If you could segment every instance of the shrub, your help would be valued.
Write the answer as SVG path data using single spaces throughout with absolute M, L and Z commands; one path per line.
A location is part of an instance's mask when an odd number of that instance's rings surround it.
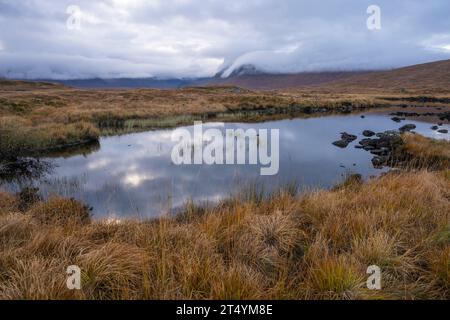
M 66 199 L 59 197 L 52 197 L 47 201 L 38 203 L 30 209 L 29 213 L 41 223 L 45 224 L 64 225 L 71 223 L 80 224 L 87 224 L 90 220 L 90 213 L 88 207 L 73 199 Z

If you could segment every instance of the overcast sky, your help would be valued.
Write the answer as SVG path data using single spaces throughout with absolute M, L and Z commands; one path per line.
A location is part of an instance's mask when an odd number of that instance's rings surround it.
M 450 0 L 323 0 L 319 1 L 293 0 L 107 0 L 100 1 L 84 0 L 0 0 L 0 76 L 15 78 L 42 78 L 65 79 L 101 77 L 188 77 L 211 76 L 224 67 L 229 67 L 228 72 L 239 65 L 251 63 L 264 70 L 272 72 L 288 72 L 390 68 L 450 58 Z M 378 5 L 381 9 L 381 30 L 369 30 L 365 22 L 370 15 L 366 12 L 369 5 Z M 71 15 L 66 12 L 71 4 L 81 8 L 81 15 Z M 80 28 L 76 28 L 78 20 Z

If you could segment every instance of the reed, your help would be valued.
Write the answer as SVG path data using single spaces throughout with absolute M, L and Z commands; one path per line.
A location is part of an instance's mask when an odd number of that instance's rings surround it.
M 439 172 L 422 171 L 394 173 L 362 183 L 358 180 L 353 180 L 329 191 L 319 190 L 297 195 L 289 187 L 261 200 L 251 189 L 248 196 L 235 197 L 212 207 L 199 207 L 189 203 L 179 217 L 165 217 L 148 221 L 95 221 L 88 218 L 86 208 L 74 200 L 58 198 L 38 202 L 20 208 L 20 198 L 0 192 L 0 299 L 449 299 L 450 233 L 450 170 Z M 65 286 L 65 269 L 74 263 L 82 269 L 82 290 L 70 291 Z M 367 266 L 376 264 L 382 269 L 382 291 L 369 291 L 365 285 Z

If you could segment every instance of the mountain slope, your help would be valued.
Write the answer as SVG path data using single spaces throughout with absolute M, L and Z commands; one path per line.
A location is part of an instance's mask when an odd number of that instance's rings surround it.
M 188 86 L 194 86 L 201 85 L 211 78 L 187 79 L 175 79 L 177 78 L 169 79 L 147 78 L 125 78 L 107 79 L 95 78 L 93 79 L 61 80 L 42 80 L 45 81 L 50 81 L 62 84 L 66 86 L 77 88 L 103 89 L 138 88 L 172 89 L 180 88 Z
M 450 60 L 433 62 L 386 71 L 380 71 L 351 77 L 327 84 L 321 88 L 343 92 L 376 91 L 400 91 L 407 90 L 430 91 L 450 91 Z
M 366 74 L 368 72 L 312 72 L 310 73 L 284 74 L 270 74 L 266 73 L 254 74 L 247 74 L 235 76 L 231 76 L 227 78 L 219 78 L 217 77 L 208 82 L 209 85 L 230 85 L 237 86 L 248 89 L 259 90 L 270 90 L 294 88 L 305 86 L 324 84 L 352 77 L 356 75 Z
M 406 90 L 439 92 L 441 91 L 450 92 L 450 60 L 439 61 L 390 70 L 383 71 L 339 72 L 324 72 L 308 73 L 286 74 L 269 74 L 265 73 L 257 74 L 248 74 L 213 79 L 207 84 L 214 85 L 233 85 L 249 89 L 262 90 L 302 89 L 321 90 L 341 92 L 393 91 L 402 91 Z

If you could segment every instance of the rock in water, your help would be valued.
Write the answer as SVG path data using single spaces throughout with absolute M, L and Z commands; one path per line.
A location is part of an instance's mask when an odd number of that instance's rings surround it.
M 348 142 L 343 140 L 338 140 L 340 141 L 336 141 L 332 143 L 334 145 L 340 148 L 345 148 L 347 147 L 349 143 Z
M 336 141 L 332 143 L 334 145 L 340 148 L 345 148 L 352 142 L 357 139 L 357 136 L 344 132 L 342 133 L 341 134 L 341 140 Z
M 397 147 L 404 143 L 398 131 L 384 131 L 386 132 L 377 133 L 375 138 L 368 138 L 362 139 L 359 143 L 359 148 L 362 148 L 367 151 L 371 152 L 375 156 L 372 160 L 374 167 L 379 168 L 388 165 L 392 158 L 392 154 Z
M 377 157 L 379 156 L 372 158 L 372 163 L 375 168 L 380 168 L 384 166 L 388 160 L 388 158 L 386 157 Z
M 365 130 L 364 132 L 363 130 L 363 135 L 366 137 L 371 137 L 375 135 L 375 132 L 374 132 L 370 130 Z
M 401 132 L 406 132 L 416 129 L 416 125 L 412 124 L 408 124 L 403 126 L 398 130 Z
M 341 133 L 341 139 L 350 143 L 351 142 L 357 139 L 357 136 L 355 135 L 350 134 L 346 132 L 342 132 L 344 133 Z

